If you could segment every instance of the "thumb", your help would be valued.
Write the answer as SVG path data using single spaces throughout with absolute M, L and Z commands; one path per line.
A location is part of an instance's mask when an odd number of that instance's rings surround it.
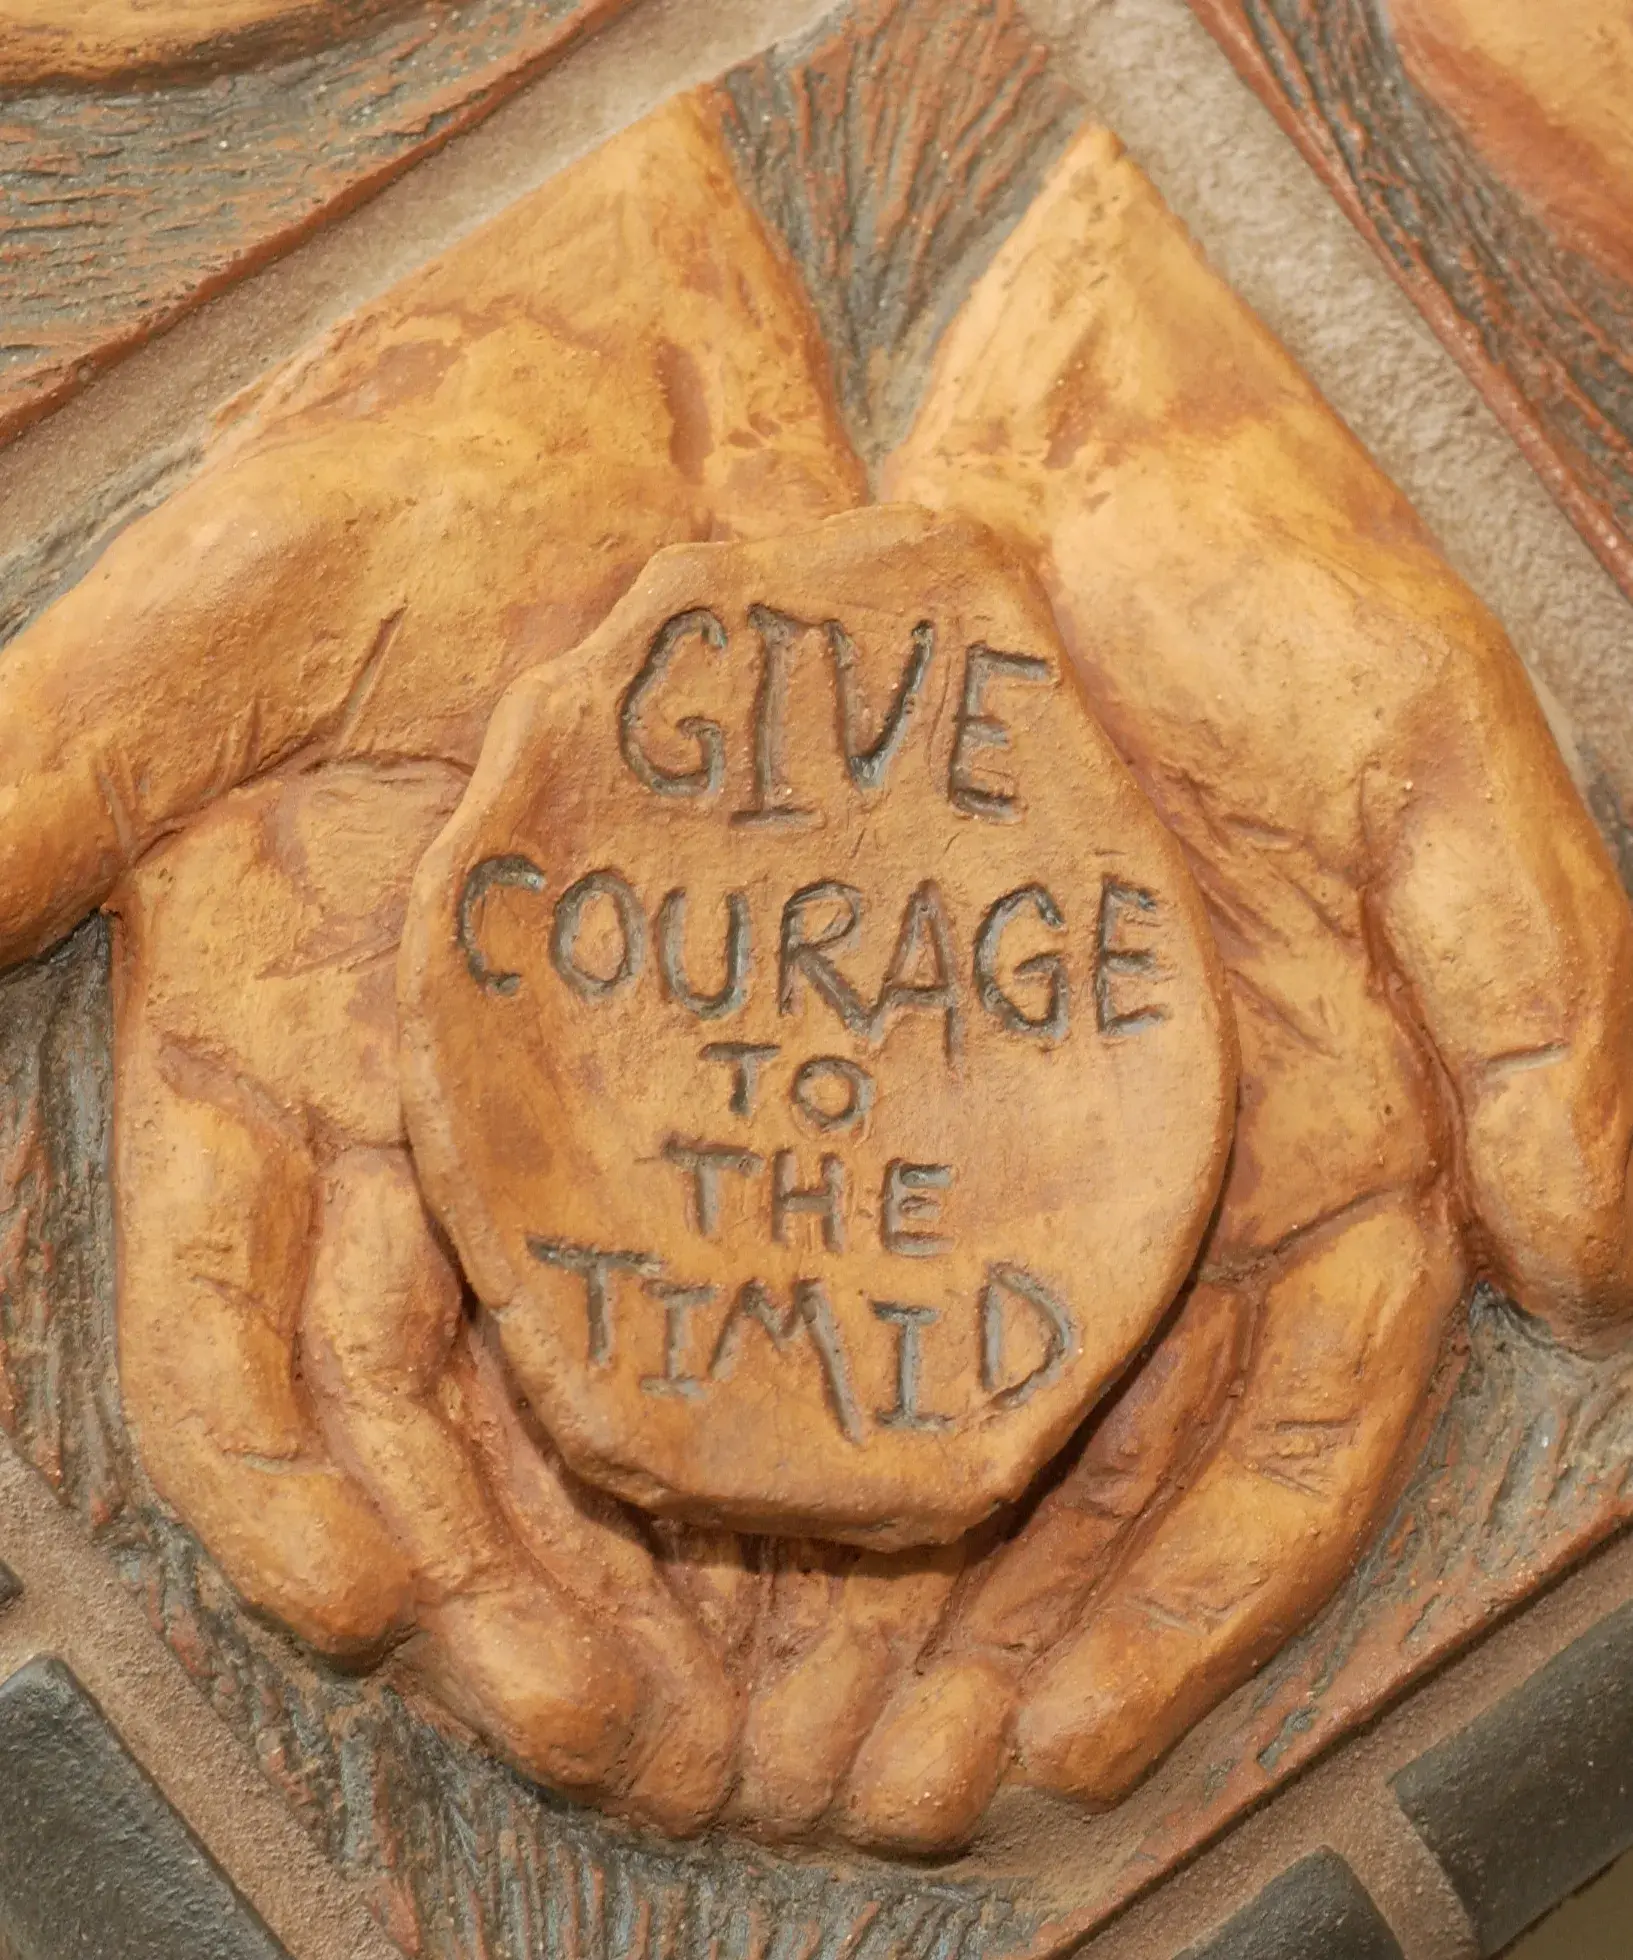
M 220 793 L 265 768 L 338 718 L 374 644 L 365 620 L 334 633 L 335 593 L 358 580 L 388 493 L 371 487 L 402 479 L 385 458 L 341 470 L 325 441 L 271 450 L 210 471 L 121 534 L 88 575 L 19 635 L 0 661 L 0 965 L 33 954 L 63 934 L 153 842 Z

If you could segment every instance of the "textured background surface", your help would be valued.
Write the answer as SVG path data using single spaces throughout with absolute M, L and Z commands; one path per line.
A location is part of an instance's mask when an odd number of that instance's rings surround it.
M 628 0 L 479 0 L 464 8 L 421 7 L 330 48 L 208 76 L 146 77 L 108 88 L 46 88 L 0 96 L 0 196 L 6 216 L 0 251 L 0 440 L 80 387 L 103 365 L 377 188 L 455 132 L 479 119 L 539 68 L 621 9 Z
M 390 1687 L 337 1686 L 235 1608 L 197 1548 L 157 1513 L 126 1454 L 108 1374 L 103 946 L 93 927 L 44 968 L 7 980 L 0 1002 L 0 1323 L 8 1330 L 7 1421 L 26 1454 L 71 1496 L 78 1531 L 113 1559 L 232 1734 L 253 1737 L 260 1763 L 398 1938 L 432 1952 L 709 1950 L 970 1952 L 1012 1945 L 1051 1904 L 960 1884 L 737 1854 L 725 1865 L 647 1847 L 542 1801 L 416 1718 Z M 1036 8 L 1069 76 L 1128 141 L 1233 280 L 1270 319 L 1422 508 L 1591 741 L 1601 781 L 1621 782 L 1633 761 L 1619 667 L 1627 612 L 1479 402 L 1177 0 L 1117 0 L 1091 9 Z M 1425 1659 L 1623 1514 L 1629 1415 L 1623 1375 L 1543 1352 L 1498 1303 L 1474 1315 L 1471 1365 L 1427 1460 L 1442 1501 L 1409 1497 L 1356 1584 L 1314 1631 L 1209 1725 L 1134 1815 L 1082 1833 L 1049 1878 L 1055 1909 L 1124 1897 L 1151 1883 L 1173 1850 L 1262 1796 L 1270 1777 L 1326 1742 L 1347 1694 L 1369 1698 L 1379 1657 L 1403 1631 Z M 1357 1885 L 1412 1957 L 1474 1953 L 1482 1901 L 1464 1900 L 1407 1821 L 1388 1780 L 1532 1677 L 1538 1661 L 1604 1622 L 1633 1587 L 1622 1547 L 1358 1743 L 1349 1745 L 1095 1944 L 1106 1953 L 1168 1955 L 1288 1924 L 1374 1938 Z M 258 279 L 24 439 L 2 464 L 17 611 L 28 611 L 135 495 L 186 465 L 187 415 L 154 418 L 168 388 L 199 427 L 228 386 L 287 345 L 287 326 L 258 309 Z M 881 224 L 846 258 L 830 211 L 804 193 L 788 141 L 745 119 L 739 153 L 801 262 L 829 282 L 828 317 L 852 356 L 846 404 L 866 440 L 904 410 L 900 379 L 870 363 L 858 300 L 885 292 L 908 336 L 931 333 L 947 302 L 923 266 L 967 279 L 991 245 L 952 210 L 928 256 Z M 423 179 L 448 186 L 446 209 L 408 197 L 422 173 L 270 275 L 275 289 L 309 294 L 317 313 L 360 294 L 479 213 L 493 181 L 449 152 Z M 294 1954 L 337 1952 L 332 1916 L 303 1907 L 322 1878 L 308 1865 L 292 1883 L 257 1865 L 209 1788 L 191 1785 L 143 1684 L 122 1700 L 77 1652 L 75 1669 Z M 624 37 L 625 73 L 604 77 L 590 107 L 613 125 L 662 88 L 663 25 L 689 16 L 657 5 L 651 39 Z M 68 1629 L 30 1633 L 30 1566 L 0 1538 L 26 1585 L 0 1624 L 0 1672 L 36 1642 L 66 1652 Z M 784 68 L 755 62 L 730 89 L 739 117 L 799 100 Z M 1022 93 L 1026 127 L 1046 146 L 1069 109 L 1049 83 Z M 1475 1579 L 1472 1623 L 1423 1578 L 1450 1568 Z M 1569 1812 L 1572 1856 L 1598 1864 L 1621 1847 Z M 1013 172 L 998 168 L 985 195 L 996 227 L 1013 214 Z M 787 118 L 844 155 L 857 133 Z M 504 158 L 498 124 L 455 148 Z M 571 66 L 531 95 L 564 104 L 574 88 Z M 936 126 L 921 91 L 906 102 L 906 128 Z M 1554 1718 L 1568 1728 L 1596 1698 L 1582 1687 Z M 1299 1881 L 1254 1905 L 1262 1881 L 1290 1868 Z M 747 48 L 795 11 L 764 8 Z M 1014 1860 L 1031 1852 L 1024 1818 L 1015 1824 Z M 327 252 L 330 284 L 301 286 Z

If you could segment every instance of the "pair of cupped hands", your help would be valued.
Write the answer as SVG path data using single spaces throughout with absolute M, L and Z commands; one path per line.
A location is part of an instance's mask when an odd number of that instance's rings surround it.
M 328 1654 L 393 1662 L 542 1782 L 681 1834 L 721 1817 L 778 1838 L 825 1832 L 921 1852 L 963 1844 L 1005 1780 L 1110 1803 L 1330 1596 L 1408 1470 L 1460 1299 L 1484 1274 L 1572 1344 L 1613 1342 L 1631 1304 L 1627 1173 L 1633 1118 L 1633 933 L 1613 871 L 1502 632 L 1444 566 L 1413 515 L 1099 130 L 1078 137 L 941 339 L 913 426 L 868 476 L 839 424 L 808 299 L 735 185 L 706 99 L 685 99 L 616 140 L 342 326 L 243 405 L 189 485 L 130 527 L 0 658 L 0 957 L 37 954 L 98 903 L 114 914 L 119 1374 L 147 1474 L 251 1605 Z M 985 522 L 1037 573 L 1092 709 L 1187 855 L 1227 971 L 1242 1071 L 1231 1163 L 1193 1275 L 1153 1348 L 1091 1419 L 1040 1497 L 953 1547 L 896 1555 L 655 1522 L 574 1479 L 514 1392 L 417 1187 L 398 1091 L 395 957 L 414 866 L 458 801 L 501 691 L 537 663 L 567 659 L 659 548 L 796 531 L 878 494 Z

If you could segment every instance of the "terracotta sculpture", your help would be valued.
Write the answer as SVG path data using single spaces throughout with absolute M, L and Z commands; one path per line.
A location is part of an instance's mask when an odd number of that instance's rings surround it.
M 101 901 L 118 919 L 116 1159 L 121 1385 L 149 1473 L 248 1599 L 318 1647 L 359 1658 L 402 1640 L 423 1681 L 510 1757 L 550 1784 L 683 1832 L 722 1814 L 778 1837 L 831 1829 L 880 1845 L 933 1850 L 967 1838 L 1003 1777 L 1107 1803 L 1322 1603 L 1408 1465 L 1447 1323 L 1470 1277 L 1489 1273 L 1571 1342 L 1609 1341 L 1628 1313 L 1633 939 L 1626 903 L 1511 651 L 1403 505 L 1260 327 L 1229 298 L 1104 131 L 1078 138 L 942 340 L 915 428 L 880 471 L 881 498 L 950 517 L 876 512 L 831 404 L 817 336 L 791 272 L 740 199 L 704 105 L 684 100 L 618 140 L 361 315 L 260 393 L 194 482 L 130 529 L 0 660 L 0 957 L 37 951 Z M 1128 839 L 1087 839 L 1074 917 L 1109 845 L 1133 850 L 1180 915 L 1200 920 L 1165 824 L 1201 897 L 1232 1014 L 1209 1022 L 1215 968 L 1200 935 L 1168 951 L 1201 1078 L 1121 1114 L 1176 1126 L 1186 1151 L 1147 1279 L 1077 1392 L 1102 1399 L 1042 1489 L 931 1550 L 736 1534 L 743 1490 L 680 1491 L 669 1469 L 642 1498 L 688 1516 L 647 1518 L 579 1472 L 633 1485 L 627 1450 L 549 1434 L 549 1356 L 531 1376 L 505 1300 L 466 1301 L 438 1209 L 484 1295 L 492 1165 L 470 1192 L 448 979 L 513 976 L 527 884 L 490 883 L 461 915 L 471 865 L 520 856 L 484 828 L 518 757 L 482 749 L 489 723 L 547 779 L 576 702 L 618 720 L 679 567 L 740 633 L 749 607 L 825 568 L 889 629 L 855 626 L 867 719 L 842 754 L 876 750 L 916 622 L 995 609 L 1027 627 L 1017 658 L 1065 661 L 1129 778 L 1072 696 L 1074 759 L 1044 799 L 1067 825 L 1115 811 Z M 624 971 L 605 882 L 553 941 L 592 987 Z M 999 1476 L 948 1518 L 924 1490 L 910 1537 L 939 1538 L 1012 1488 Z M 1180 1277 L 1206 1218 L 1194 1268 L 1144 1356 L 1102 1394 Z M 593 1270 L 543 1258 L 575 1299 L 589 1368 Z M 677 719 L 650 769 L 713 768 Z M 412 1125 L 399 1087 L 399 941 L 424 859 L 402 974 Z M 924 554 L 926 597 L 898 572 L 870 597 L 882 550 Z M 1211 1218 L 1233 1045 L 1241 1066 L 1230 1158 Z M 586 1112 L 563 1154 L 581 1176 L 603 1131 Z M 982 572 L 949 606 L 947 539 Z M 686 968 L 685 990 L 730 993 L 729 967 Z M 969 786 L 1009 793 L 993 744 Z M 837 1527 L 802 1490 L 787 1521 Z

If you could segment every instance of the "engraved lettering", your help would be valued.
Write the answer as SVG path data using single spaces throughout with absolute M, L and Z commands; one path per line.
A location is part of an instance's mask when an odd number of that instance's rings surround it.
M 871 747 L 861 748 L 858 727 L 860 711 L 856 647 L 837 620 L 829 620 L 824 628 L 833 660 L 839 745 L 852 781 L 860 790 L 878 790 L 883 784 L 915 710 L 935 648 L 935 632 L 932 623 L 923 620 L 913 629 L 909 654 L 889 710 Z
M 763 1167 L 763 1159 L 755 1153 L 731 1145 L 694 1142 L 671 1136 L 663 1146 L 663 1156 L 692 1179 L 693 1219 L 695 1230 L 704 1238 L 714 1238 L 718 1233 L 720 1210 L 721 1179 L 727 1173 L 748 1177 L 757 1174 Z
M 598 869 L 577 880 L 561 897 L 555 911 L 550 946 L 552 962 L 563 979 L 587 1000 L 603 1000 L 637 979 L 644 963 L 646 932 L 644 917 L 635 893 L 623 878 L 609 869 Z M 599 975 L 578 961 L 577 943 L 586 907 L 599 897 L 610 901 L 616 913 L 622 942 L 618 963 L 610 974 Z
M 1004 749 L 1010 746 L 1007 725 L 984 711 L 987 684 L 1007 680 L 1029 685 L 1043 684 L 1053 678 L 1049 662 L 1034 657 L 997 651 L 980 642 L 969 647 L 949 766 L 948 793 L 953 806 L 970 815 L 996 821 L 1014 821 L 1020 816 L 1013 784 L 977 781 L 972 775 L 969 751 L 982 748 Z
M 787 1243 L 787 1221 L 792 1214 L 810 1214 L 820 1217 L 823 1241 L 827 1251 L 836 1253 L 844 1251 L 844 1210 L 847 1180 L 842 1160 L 833 1154 L 822 1155 L 819 1185 L 801 1188 L 794 1183 L 798 1174 L 797 1153 L 791 1149 L 781 1149 L 774 1155 L 771 1200 L 771 1234 L 780 1243 Z
M 1002 938 L 1011 921 L 1025 909 L 1032 908 L 1050 930 L 1065 930 L 1064 918 L 1052 895 L 1040 884 L 1022 887 L 999 898 L 989 909 L 978 932 L 974 953 L 974 976 L 977 993 L 983 1006 L 1010 1032 L 1053 1043 L 1064 1039 L 1068 1031 L 1070 994 L 1067 968 L 1062 954 L 1042 953 L 1021 961 L 1015 969 L 1015 979 L 1047 978 L 1047 993 L 1041 1014 L 1031 1015 L 1001 986 L 998 969 Z
M 862 1125 L 871 1110 L 876 1086 L 868 1072 L 844 1057 L 824 1055 L 809 1058 L 795 1074 L 789 1096 L 797 1113 L 819 1132 L 835 1133 Z M 831 1080 L 842 1084 L 846 1099 L 842 1106 L 828 1109 L 818 1094 L 820 1084 Z
M 895 1158 L 887 1165 L 882 1186 L 880 1237 L 885 1250 L 904 1256 L 922 1258 L 936 1256 L 950 1249 L 952 1240 L 933 1231 L 909 1229 L 908 1221 L 919 1221 L 932 1226 L 940 1220 L 941 1195 L 952 1183 L 953 1171 L 949 1165 L 912 1163 Z
M 1112 985 L 1114 976 L 1158 975 L 1158 961 L 1153 951 L 1116 944 L 1115 937 L 1125 913 L 1134 912 L 1148 917 L 1157 911 L 1157 898 L 1150 892 L 1106 877 L 1102 882 L 1097 932 L 1097 964 L 1095 986 L 1097 1028 L 1103 1034 L 1116 1035 L 1136 1033 L 1167 1018 L 1168 1009 L 1152 1001 L 1118 1012 L 1113 1000 Z
M 749 807 L 733 813 L 731 820 L 734 825 L 799 825 L 811 821 L 816 812 L 790 804 L 791 790 L 782 777 L 782 746 L 790 672 L 797 643 L 810 626 L 768 607 L 750 606 L 748 616 L 761 641 L 761 674 L 755 702 L 753 732 L 753 800 Z
M 877 1300 L 869 1302 L 875 1317 L 897 1328 L 896 1402 L 889 1408 L 875 1412 L 881 1427 L 939 1432 L 951 1427 L 951 1418 L 923 1411 L 919 1405 L 922 1365 L 921 1340 L 923 1329 L 940 1317 L 936 1309 Z
M 667 996 L 702 1019 L 721 1019 L 739 1011 L 746 1002 L 752 955 L 751 925 L 747 895 L 740 891 L 730 892 L 726 900 L 727 919 L 724 958 L 725 978 L 721 990 L 709 996 L 693 992 L 686 975 L 684 953 L 686 892 L 680 887 L 668 892 L 660 907 L 657 924 L 657 950 L 660 973 Z
M 991 1394 L 993 1406 L 1001 1411 L 1019 1406 L 1056 1379 L 1078 1348 L 1078 1336 L 1068 1307 L 1051 1289 L 1023 1268 L 1009 1263 L 991 1264 L 980 1298 L 982 1386 Z M 1046 1348 L 1042 1361 L 1014 1382 L 1003 1384 L 1004 1296 L 1025 1302 L 1034 1312 L 1046 1330 Z
M 721 1379 L 730 1373 L 736 1361 L 745 1322 L 756 1322 L 770 1338 L 778 1355 L 785 1353 L 803 1326 L 818 1356 L 829 1403 L 842 1434 L 852 1443 L 860 1443 L 864 1432 L 850 1385 L 846 1361 L 831 1306 L 823 1289 L 816 1281 L 800 1280 L 794 1284 L 792 1304 L 785 1314 L 779 1314 L 764 1283 L 750 1280 L 738 1292 L 720 1332 L 709 1369 L 710 1379 Z
M 621 699 L 618 715 L 619 748 L 626 764 L 643 785 L 661 796 L 696 797 L 717 793 L 723 781 L 725 766 L 724 740 L 719 724 L 691 715 L 680 720 L 676 727 L 697 745 L 699 767 L 689 771 L 663 768 L 642 745 L 640 721 L 647 700 L 658 686 L 680 640 L 697 633 L 718 653 L 727 647 L 727 631 L 717 616 L 703 607 L 677 613 L 662 624 L 652 641 L 644 662 Z
M 876 1044 L 883 1041 L 893 1014 L 899 1010 L 927 1010 L 944 1014 L 944 1051 L 950 1061 L 959 1049 L 960 1023 L 950 928 L 940 892 L 934 881 L 925 881 L 915 889 L 905 908 L 894 952 L 870 1020 L 869 1039 Z M 931 979 L 915 981 L 908 977 L 928 950 L 933 970 Z
M 708 1043 L 700 1050 L 700 1060 L 725 1063 L 732 1071 L 732 1085 L 729 1105 L 734 1115 L 747 1116 L 753 1115 L 761 1067 L 780 1053 L 778 1045 L 735 1042 Z
M 664 1372 L 657 1376 L 647 1375 L 640 1378 L 640 1387 L 649 1394 L 696 1399 L 703 1393 L 703 1379 L 686 1372 L 683 1366 L 685 1340 L 690 1312 L 711 1302 L 717 1289 L 711 1285 L 688 1286 L 650 1278 L 645 1284 L 645 1291 L 663 1305 L 665 1314 Z
M 654 1255 L 637 1252 L 613 1251 L 565 1241 L 549 1240 L 529 1235 L 527 1242 L 534 1259 L 572 1272 L 585 1280 L 588 1333 L 588 1359 L 593 1365 L 604 1366 L 610 1361 L 613 1347 L 610 1276 L 621 1271 L 654 1278 L 661 1274 L 662 1261 Z
M 496 971 L 490 966 L 477 941 L 475 929 L 475 909 L 493 887 L 514 887 L 534 892 L 543 891 L 547 882 L 540 868 L 525 856 L 510 854 L 483 859 L 468 872 L 462 888 L 457 912 L 457 939 L 472 977 L 487 991 L 501 996 L 516 993 L 523 976 L 513 971 Z
M 484 1275 L 510 1246 L 518 1283 L 493 1295 L 518 1408 L 636 1507 L 753 1536 L 791 1532 L 922 1565 L 915 1548 L 990 1537 L 1132 1366 L 1218 1194 L 1218 1135 L 1237 1085 L 1204 909 L 1175 895 L 1172 841 L 1098 729 L 1035 581 L 1001 544 L 936 512 L 886 509 L 746 545 L 680 546 L 637 583 L 594 638 L 595 670 L 527 692 L 461 804 L 457 857 L 431 855 L 414 893 L 402 1014 L 429 1181 Z M 1094 1202 L 1055 1203 L 1076 1170 Z
M 819 997 L 834 1010 L 847 1030 L 866 1039 L 871 1035 L 872 1017 L 863 1000 L 825 954 L 830 949 L 848 948 L 856 940 L 863 913 L 863 896 L 857 888 L 834 880 L 821 880 L 798 889 L 784 904 L 780 929 L 778 1002 L 781 1015 L 793 1014 L 798 1004 L 800 979 L 802 975 Z M 807 915 L 828 908 L 831 914 L 812 935 L 807 932 Z

